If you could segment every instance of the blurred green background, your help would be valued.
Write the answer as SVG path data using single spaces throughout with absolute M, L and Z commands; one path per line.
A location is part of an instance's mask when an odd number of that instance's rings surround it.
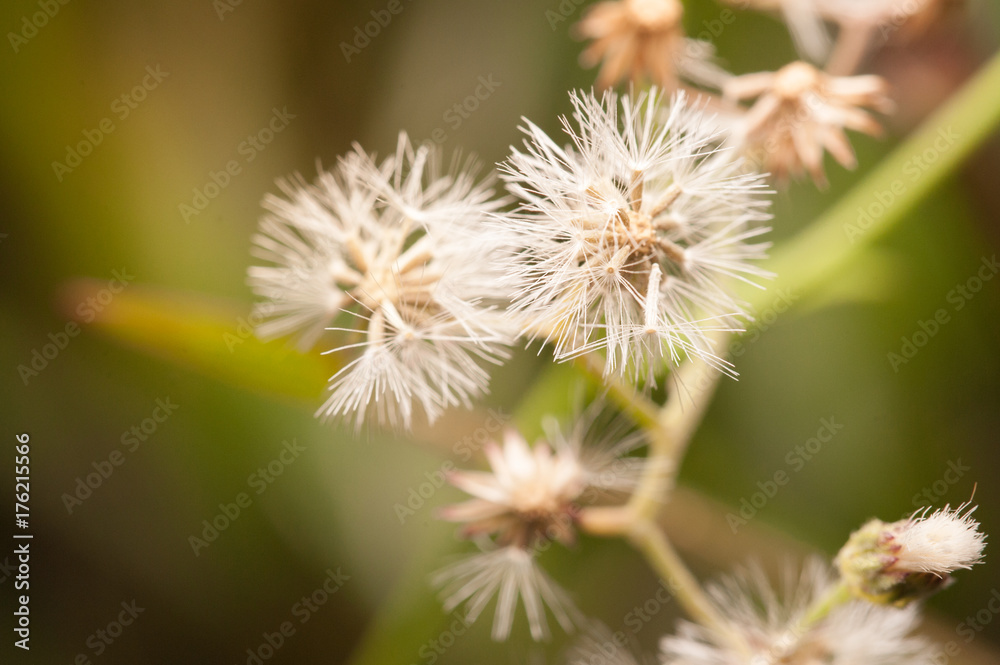
M 455 414 L 414 438 L 321 425 L 310 416 L 322 398 L 322 370 L 311 360 L 243 336 L 252 297 L 244 282 L 261 199 L 277 178 L 297 171 L 309 178 L 356 142 L 384 155 L 402 128 L 418 139 L 444 135 L 444 147 L 475 152 L 488 164 L 503 160 L 523 114 L 553 132 L 569 107 L 566 90 L 590 86 L 595 72 L 579 69 L 571 26 L 583 10 L 573 2 L 411 0 L 357 53 L 343 49 L 387 2 L 71 2 L 7 0 L 0 14 L 7 44 L 0 56 L 0 248 L 3 388 L 0 505 L 13 512 L 14 435 L 31 435 L 31 652 L 12 648 L 13 578 L 1 567 L 3 663 L 242 663 L 288 620 L 295 628 L 266 663 L 555 663 L 566 639 L 535 646 L 519 616 L 509 644 L 490 643 L 488 618 L 453 640 L 425 578 L 453 552 L 466 551 L 432 510 L 459 497 L 449 489 L 430 491 L 444 462 L 467 463 L 457 445 L 487 424 L 487 407 L 512 414 L 537 376 L 549 382 L 528 400 L 565 404 L 573 380 L 528 350 L 496 374 L 483 411 Z M 928 490 L 937 506 L 975 497 L 986 532 L 1000 530 L 1000 350 L 1000 280 L 991 280 L 957 312 L 947 294 L 974 275 L 1000 244 L 1000 142 L 993 140 L 828 292 L 801 302 L 743 346 L 736 363 L 742 379 L 724 384 L 682 470 L 686 490 L 668 509 L 670 531 L 698 574 L 708 577 L 753 556 L 768 562 L 802 555 L 802 544 L 831 556 L 851 531 L 872 515 L 892 520 L 926 503 L 915 496 Z M 853 136 L 861 167 L 851 174 L 831 165 L 829 191 L 802 182 L 777 195 L 774 239 L 779 242 L 811 222 L 996 50 L 1000 16 L 996 3 L 984 1 L 941 23 L 922 40 L 889 48 L 870 65 L 893 83 L 900 110 L 883 141 Z M 656 580 L 641 559 L 622 543 L 583 538 L 574 551 L 550 550 L 543 562 L 589 615 L 619 630 L 655 595 Z M 738 73 L 776 68 L 794 58 L 786 30 L 772 17 L 744 13 L 718 31 L 722 5 L 686 0 L 689 33 L 709 32 L 727 66 Z M 988 547 L 986 565 L 958 574 L 958 583 L 929 602 L 936 636 L 962 641 L 958 662 L 995 662 L 1000 633 L 991 623 L 968 645 L 955 635 L 962 621 L 985 610 L 1000 586 L 1000 569 Z M 735 536 L 724 520 L 818 430 L 824 417 L 845 426 Z M 101 296 L 174 348 L 157 354 L 116 337 L 85 315 L 104 306 Z M 894 369 L 887 359 L 941 307 L 952 315 L 912 360 Z M 242 492 L 251 500 L 212 543 L 195 549 L 190 541 Z M 669 603 L 634 630 L 637 643 L 650 652 L 677 617 Z M 465 118 L 451 110 L 476 90 L 481 76 L 500 84 Z M 120 463 L 78 504 L 65 498 L 110 460 Z M 330 573 L 342 584 L 327 602 L 305 612 L 299 602 L 321 588 Z M 66 343 L 35 375 L 24 371 L 53 335 Z M 143 610 L 132 624 L 99 637 L 131 601 Z M 67 148 L 83 141 L 95 145 L 67 172 Z M 34 31 L 24 23 L 47 7 L 52 16 Z M 186 344 L 185 316 L 200 330 L 200 342 Z M 60 338 L 70 318 L 82 319 L 78 336 Z M 119 293 L 106 292 L 117 272 L 130 283 Z M 281 472 L 269 484 L 256 470 L 270 465 Z M 278 464 L 285 441 L 302 449 Z M 0 563 L 6 567 L 14 545 L 2 545 Z M 177 406 L 166 419 L 156 400 Z M 128 433 L 146 422 L 145 441 Z M 232 160 L 237 175 L 220 176 Z

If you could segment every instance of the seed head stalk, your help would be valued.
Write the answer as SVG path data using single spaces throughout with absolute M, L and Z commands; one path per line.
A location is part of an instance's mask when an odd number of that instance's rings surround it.
M 936 185 L 940 183 L 1000 122 L 1000 56 L 995 56 L 969 85 L 930 120 L 815 226 L 791 243 L 779 259 L 782 284 L 795 279 L 800 287 L 815 287 L 834 278 L 850 259 L 895 224 Z M 666 501 L 688 443 L 712 399 L 719 372 L 703 363 L 687 363 L 678 369 L 671 396 L 662 408 L 621 381 L 607 381 L 596 358 L 584 357 L 579 364 L 596 382 L 606 382 L 609 397 L 646 431 L 650 441 L 648 465 L 630 501 L 622 507 L 584 510 L 580 517 L 581 528 L 595 535 L 626 537 L 646 556 L 652 567 L 672 583 L 675 595 L 691 617 L 706 627 L 731 635 L 736 645 L 743 640 L 728 629 L 693 576 L 673 550 L 658 523 L 659 512 Z M 963 128 L 955 145 L 925 174 L 919 187 L 914 187 L 858 242 L 845 241 L 844 228 L 852 222 L 854 211 L 887 181 L 897 176 L 901 165 L 910 155 L 933 143 L 941 129 L 953 126 Z M 804 628 L 822 619 L 836 606 L 847 600 L 844 590 L 838 585 L 808 611 L 803 621 Z M 686 403 L 679 389 L 685 385 L 695 386 Z M 729 334 L 719 334 L 721 349 Z
M 732 647 L 750 656 L 749 646 L 722 618 L 696 579 L 673 548 L 659 523 L 659 514 L 667 500 L 688 445 L 714 394 L 721 372 L 707 363 L 694 361 L 682 364 L 674 377 L 667 403 L 661 407 L 622 382 L 616 381 L 608 383 L 609 397 L 624 408 L 646 432 L 650 443 L 644 472 L 629 501 L 621 507 L 584 509 L 580 516 L 580 527 L 594 535 L 624 537 L 644 555 L 654 570 L 668 582 L 671 590 L 691 618 L 731 642 Z M 580 364 L 597 379 L 603 375 L 601 361 L 589 357 Z M 715 333 L 713 341 L 724 349 L 730 333 Z

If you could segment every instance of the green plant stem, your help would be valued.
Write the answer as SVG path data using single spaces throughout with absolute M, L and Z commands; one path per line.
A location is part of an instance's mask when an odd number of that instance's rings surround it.
M 770 291 L 787 288 L 800 295 L 829 282 L 859 252 L 886 233 L 951 172 L 1000 122 L 1000 57 L 999 53 L 969 84 L 825 215 L 776 253 L 770 267 L 779 276 L 768 291 L 751 290 L 746 296 L 753 310 L 764 309 Z M 650 434 L 650 472 L 643 478 L 630 506 L 641 514 L 648 514 L 652 505 L 661 503 L 668 484 L 663 482 L 662 475 L 675 473 L 679 460 L 712 395 L 714 386 L 695 395 L 687 409 L 675 393 L 656 417 L 651 416 L 656 407 L 617 380 L 609 386 L 610 395 Z M 858 210 L 867 210 L 883 192 L 892 192 L 896 201 L 864 228 L 859 221 Z M 694 362 L 681 366 L 675 385 L 699 385 L 705 378 L 697 375 L 704 363 Z M 919 157 L 932 150 L 936 157 L 916 179 L 911 175 Z M 587 372 L 595 378 L 604 374 L 596 369 L 600 361 L 588 355 L 586 362 Z
M 841 580 L 829 589 L 810 606 L 797 626 L 797 634 L 804 634 L 811 626 L 825 618 L 835 608 L 854 598 L 848 586 Z
M 638 425 L 647 430 L 652 427 L 656 427 L 658 420 L 658 405 L 616 376 L 604 376 L 603 360 L 595 353 L 588 353 L 575 358 L 574 362 L 595 385 L 607 391 L 608 398 L 615 404 Z
M 834 609 L 851 600 L 853 596 L 847 586 L 841 580 L 832 585 L 809 606 L 794 626 L 784 635 L 782 640 L 771 647 L 772 657 L 786 659 L 787 655 L 794 653 L 799 649 L 803 637 L 809 634 L 815 625 L 825 619 Z
M 955 98 L 931 118 L 869 176 L 820 219 L 776 254 L 771 267 L 779 276 L 772 289 L 788 288 L 801 295 L 833 280 L 855 255 L 886 233 L 951 172 L 1000 122 L 1000 55 L 996 56 Z M 646 469 L 628 504 L 620 509 L 601 509 L 582 516 L 581 527 L 602 535 L 625 534 L 659 573 L 669 580 L 691 618 L 728 639 L 748 654 L 746 642 L 724 622 L 655 522 L 678 470 L 681 459 L 713 396 L 719 373 L 700 361 L 683 365 L 677 372 L 671 397 L 654 417 L 652 404 L 619 382 L 612 382 L 608 390 L 613 399 L 646 430 L 650 440 Z M 798 629 L 804 631 L 850 597 L 845 586 L 836 585 L 807 612 Z M 752 309 L 759 311 L 766 303 L 766 291 L 747 295 Z M 929 150 L 936 156 L 915 179 L 912 169 Z M 591 376 L 602 376 L 593 357 L 586 357 L 586 369 Z M 685 385 L 696 386 L 687 405 L 677 390 Z M 883 206 L 877 196 L 890 191 L 896 199 L 890 207 Z M 871 215 L 873 202 L 883 207 L 880 216 Z
M 943 181 L 1000 123 L 1000 54 L 996 54 L 963 89 L 933 115 L 898 148 L 816 222 L 775 252 L 769 266 L 778 276 L 766 293 L 748 289 L 744 296 L 752 306 L 752 311 L 759 311 L 768 305 L 769 292 L 786 289 L 802 296 L 833 280 L 854 256 L 895 227 L 911 210 Z M 893 196 L 893 203 L 885 205 L 878 199 Z
M 637 518 L 654 520 L 676 478 L 680 462 L 695 431 L 710 403 L 722 373 L 707 363 L 695 361 L 682 364 L 670 378 L 671 386 L 666 404 L 662 408 L 616 377 L 604 377 L 600 359 L 594 353 L 578 358 L 578 364 L 592 380 L 604 382 L 610 398 L 645 431 L 650 442 L 645 470 L 625 509 Z M 593 533 L 607 533 L 616 529 L 614 523 L 621 524 L 627 521 L 605 510 L 591 512 Z M 710 340 L 716 348 L 727 349 L 731 333 L 715 333 Z
M 647 428 L 650 443 L 644 472 L 626 508 L 637 518 L 655 520 L 672 487 L 689 443 L 712 399 L 721 373 L 707 363 L 696 360 L 682 364 L 673 376 L 670 393 L 665 404 L 659 411 L 654 428 Z M 725 344 L 729 334 L 717 334 L 714 340 L 716 344 Z
M 658 524 L 658 516 L 673 484 L 683 455 L 714 394 L 721 372 L 704 362 L 689 362 L 682 365 L 672 378 L 671 390 L 666 404 L 650 418 L 647 406 L 640 424 L 645 430 L 649 439 L 649 450 L 645 467 L 637 487 L 626 505 L 616 508 L 594 508 L 583 511 L 580 516 L 580 526 L 589 533 L 606 536 L 625 536 L 647 559 L 655 570 L 671 584 L 671 589 L 692 619 L 725 637 L 738 649 L 747 652 L 748 648 L 742 638 L 719 616 L 710 600 L 674 550 Z M 730 336 L 719 333 L 714 340 L 716 344 L 725 344 Z M 617 386 L 618 394 L 627 396 L 623 386 Z
M 970 84 L 817 222 L 775 254 L 770 268 L 780 275 L 769 291 L 786 288 L 802 296 L 835 278 L 854 256 L 893 228 L 918 203 L 944 179 L 1000 122 L 1000 56 L 996 56 Z M 680 459 L 714 392 L 714 382 L 696 393 L 684 407 L 675 390 L 666 407 L 658 412 L 656 405 L 618 380 L 603 384 L 603 367 L 590 356 L 577 362 L 600 385 L 608 385 L 609 397 L 650 434 L 650 462 L 635 494 L 625 508 L 594 510 L 582 516 L 581 527 L 599 535 L 625 535 L 645 556 L 652 567 L 670 583 L 678 599 L 692 619 L 730 639 L 734 647 L 748 653 L 748 646 L 722 619 L 651 516 L 656 516 L 679 466 Z M 838 586 L 806 613 L 801 630 L 822 619 L 832 608 L 845 600 Z M 877 195 L 887 191 L 894 193 L 896 201 L 866 228 L 859 227 L 858 211 L 878 202 Z M 916 180 L 907 179 L 907 168 L 927 150 L 934 150 L 937 158 Z M 755 312 L 767 306 L 768 293 L 754 290 L 745 295 Z M 934 143 L 947 137 L 950 127 L 958 137 L 942 151 Z M 368 641 L 375 644 L 389 633 L 384 629 L 374 629 Z M 682 377 L 686 385 L 701 385 Z M 422 612 L 410 616 L 422 619 Z M 692 368 L 705 363 L 689 363 Z M 593 529 L 587 526 L 592 516 Z M 356 662 L 368 662 L 361 656 Z
M 668 583 L 671 592 L 683 606 L 690 618 L 730 643 L 732 647 L 745 655 L 748 661 L 751 655 L 750 648 L 743 637 L 717 611 L 715 607 L 702 589 L 696 578 L 692 575 L 671 545 L 660 527 L 654 522 L 643 519 L 638 519 L 632 523 L 628 536 L 631 543 L 642 553 L 658 575 Z

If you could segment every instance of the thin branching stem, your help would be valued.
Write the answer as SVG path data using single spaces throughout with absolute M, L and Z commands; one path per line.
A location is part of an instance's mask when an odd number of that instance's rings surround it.
M 865 247 L 892 228 L 966 157 L 1000 122 L 1000 54 L 989 63 L 972 82 L 817 223 L 790 243 L 774 262 L 781 276 L 778 286 L 791 285 L 800 292 L 810 290 L 829 282 Z M 624 536 L 644 555 L 654 569 L 670 582 L 674 593 L 691 618 L 731 642 L 735 648 L 750 654 L 744 640 L 722 619 L 696 579 L 675 552 L 657 522 L 659 511 L 666 501 L 687 446 L 711 402 L 720 372 L 704 363 L 690 361 L 677 370 L 670 397 L 662 408 L 616 379 L 607 382 L 609 396 L 646 431 L 650 441 L 647 467 L 629 502 L 624 507 L 591 509 L 580 516 L 581 528 L 595 534 Z M 916 184 L 909 187 L 879 219 L 865 228 L 858 227 L 856 209 L 863 208 L 876 194 L 892 186 L 912 157 L 951 141 Z M 850 598 L 843 584 L 834 586 L 808 610 L 799 628 L 803 630 L 824 618 L 834 608 Z M 589 356 L 581 363 L 591 376 L 604 378 L 597 358 Z M 724 348 L 729 335 L 722 335 L 720 348 Z M 686 386 L 694 387 L 686 393 L 679 392 Z
M 706 362 L 685 362 L 674 375 L 669 397 L 665 405 L 657 410 L 655 404 L 620 382 L 616 382 L 608 389 L 616 402 L 637 410 L 642 419 L 636 421 L 646 432 L 649 439 L 647 462 L 637 487 L 626 505 L 615 508 L 595 508 L 584 510 L 580 516 L 580 527 L 595 535 L 624 536 L 648 559 L 653 568 L 671 584 L 672 591 L 691 618 L 728 639 L 736 649 L 743 651 L 748 649 L 741 637 L 733 632 L 719 615 L 699 584 L 673 549 L 658 523 L 659 512 L 664 505 L 689 442 L 710 403 L 721 372 Z M 729 335 L 719 333 L 716 337 L 716 344 L 725 344 Z
M 604 361 L 595 353 L 588 353 L 575 358 L 575 363 L 594 384 L 606 391 L 608 399 L 626 414 L 639 426 L 647 430 L 657 426 L 659 415 L 659 408 L 657 404 L 614 375 L 605 376 L 604 369 Z
M 672 593 L 692 619 L 728 642 L 736 650 L 746 656 L 748 663 L 752 654 L 749 646 L 743 637 L 722 617 L 697 580 L 691 573 L 672 546 L 660 527 L 654 522 L 640 518 L 633 523 L 627 536 L 630 542 L 642 553 L 653 568 L 668 584 Z

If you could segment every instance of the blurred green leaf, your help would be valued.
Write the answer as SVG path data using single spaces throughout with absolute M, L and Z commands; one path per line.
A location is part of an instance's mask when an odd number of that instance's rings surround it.
M 530 442 L 543 435 L 543 422 L 546 416 L 555 416 L 559 418 L 570 416 L 579 409 L 592 397 L 594 390 L 589 384 L 588 380 L 572 362 L 555 363 L 544 369 L 528 388 L 514 415 L 517 430 Z
M 256 338 L 247 313 L 236 304 L 213 302 L 201 296 L 130 284 L 117 294 L 112 293 L 107 282 L 90 279 L 79 279 L 65 285 L 61 299 L 66 315 L 91 329 L 138 351 L 231 385 L 256 392 L 318 405 L 325 383 L 342 365 L 337 355 L 301 354 L 277 342 L 265 343 Z
M 880 303 L 888 301 L 900 292 L 904 279 L 905 263 L 896 253 L 872 248 L 854 257 L 839 276 L 819 288 L 803 300 L 802 305 L 793 310 L 799 314 L 841 304 Z
M 445 564 L 449 555 L 455 555 L 468 544 L 452 539 L 445 541 L 429 542 L 422 550 L 412 554 L 411 564 L 398 582 L 389 598 L 382 602 L 350 660 L 351 665 L 380 665 L 384 663 L 407 663 L 426 659 L 425 648 L 431 638 L 445 633 L 455 617 L 445 613 L 428 580 L 430 573 Z
M 778 275 L 768 290 L 788 289 L 805 295 L 839 278 L 848 264 L 860 253 L 908 217 L 909 213 L 961 165 L 1000 125 L 1000 55 L 995 55 L 964 88 L 933 114 L 875 169 L 805 230 L 776 250 L 768 267 Z M 754 308 L 760 308 L 771 297 L 767 291 L 749 291 L 747 299 Z

